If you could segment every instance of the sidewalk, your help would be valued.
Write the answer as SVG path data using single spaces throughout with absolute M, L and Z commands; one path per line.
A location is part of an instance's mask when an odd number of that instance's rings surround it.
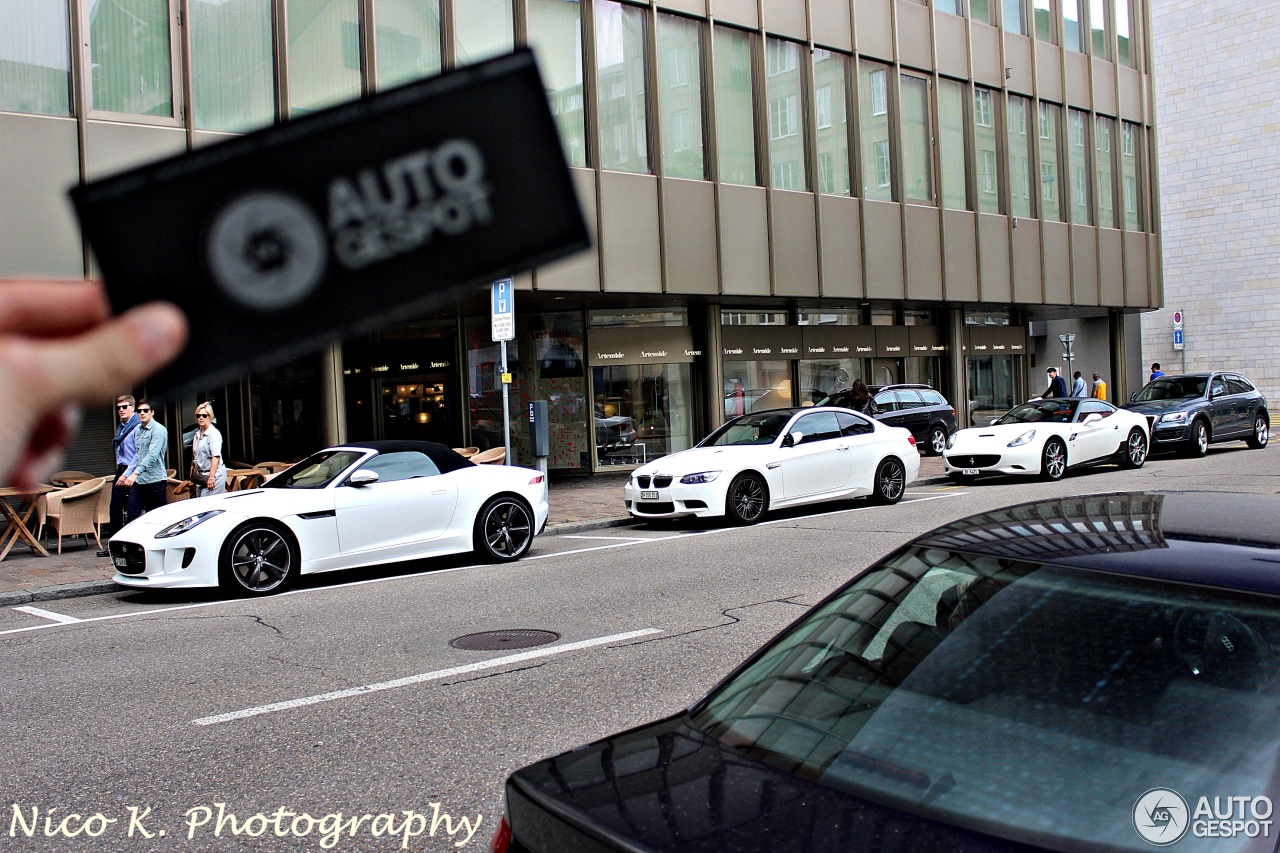
M 96 557 L 97 547 L 91 538 L 86 546 L 81 537 L 63 539 L 63 554 L 57 554 L 56 543 L 49 546 L 51 557 L 39 558 L 24 544 L 17 544 L 0 566 L 0 606 L 12 606 L 34 601 L 49 600 L 108 592 L 119 589 L 110 579 L 114 573 L 108 558 Z M 629 474 L 619 473 L 552 481 L 550 488 L 551 511 L 547 534 L 573 532 L 630 523 L 622 507 L 622 488 Z M 925 457 L 922 462 L 916 486 L 942 481 L 942 461 L 936 457 Z

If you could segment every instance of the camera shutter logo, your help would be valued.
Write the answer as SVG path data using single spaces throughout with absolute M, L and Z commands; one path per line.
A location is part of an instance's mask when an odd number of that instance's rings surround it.
M 297 304 L 313 293 L 327 266 L 326 234 L 316 215 L 296 197 L 277 191 L 254 191 L 236 198 L 218 213 L 210 230 L 207 248 L 209 268 L 214 278 L 228 296 L 240 304 L 258 310 L 279 310 Z
M 1190 813 L 1185 799 L 1175 791 L 1165 788 L 1154 788 L 1143 794 L 1136 802 L 1133 811 L 1133 826 L 1144 841 L 1156 846 L 1167 846 L 1180 840 L 1186 833 L 1190 823 Z

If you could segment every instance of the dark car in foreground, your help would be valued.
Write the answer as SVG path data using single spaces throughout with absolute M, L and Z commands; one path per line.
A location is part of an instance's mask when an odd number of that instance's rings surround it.
M 1235 372 L 1209 372 L 1158 377 L 1131 396 L 1131 402 L 1123 407 L 1146 416 L 1150 425 L 1152 452 L 1170 449 L 1179 450 L 1191 456 L 1201 457 L 1206 454 L 1210 443 L 1243 440 L 1252 448 L 1264 448 L 1269 441 L 1269 414 L 1265 397 L 1250 380 Z
M 909 429 L 924 453 L 936 456 L 942 454 L 949 436 L 956 432 L 958 427 L 956 411 L 940 392 L 925 384 L 900 383 L 890 385 L 870 386 L 874 407 L 872 416 L 888 425 Z M 835 392 L 819 401 L 817 405 L 852 407 L 852 391 L 846 389 Z
M 1271 807 L 1280 791 L 1280 529 L 1280 496 L 1185 492 L 1112 494 L 1044 500 L 974 515 L 922 535 L 853 579 L 766 645 L 687 711 L 533 764 L 508 778 L 506 815 L 493 841 L 497 853 L 558 853 L 562 851 L 849 851 L 1146 850 L 1178 841 L 1177 850 L 1273 851 L 1279 828 Z

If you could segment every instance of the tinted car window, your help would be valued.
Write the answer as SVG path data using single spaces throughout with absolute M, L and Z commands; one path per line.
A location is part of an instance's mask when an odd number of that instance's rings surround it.
M 1105 418 L 1114 413 L 1115 409 L 1106 403 L 1091 401 L 1086 400 L 1079 405 L 1077 411 L 1075 418 L 1075 422 L 1082 422 L 1091 414 L 1100 414 Z
M 837 422 L 840 428 L 840 435 L 847 436 L 867 434 L 873 432 L 874 428 L 872 424 L 869 420 L 854 415 L 843 413 L 836 413 Z
M 947 405 L 945 398 L 938 392 L 930 390 L 922 390 L 919 392 L 927 405 Z
M 1227 376 L 1226 380 L 1228 388 L 1228 392 L 1233 394 L 1242 393 L 1247 393 L 1253 390 L 1251 385 L 1247 381 L 1240 377 L 1236 376 Z
M 378 474 L 380 482 L 388 482 L 436 475 L 441 474 L 440 470 L 432 460 L 424 454 L 416 451 L 406 451 L 380 454 L 367 462 L 360 470 L 374 471 Z
M 363 453 L 351 451 L 322 451 L 292 466 L 263 484 L 263 488 L 322 488 L 330 482 L 361 457 Z
M 1171 399 L 1194 399 L 1204 396 L 1207 381 L 1207 377 L 1162 378 L 1152 381 L 1142 388 L 1135 399 L 1136 403 Z
M 840 437 L 840 429 L 835 412 L 819 412 L 802 416 L 792 428 L 792 431 L 799 431 L 804 434 L 800 443 L 805 444 Z
M 898 402 L 900 408 L 904 409 L 917 408 L 923 406 L 924 402 L 919 392 L 911 389 L 900 389 L 893 392 Z
M 705 446 L 763 445 L 772 443 L 776 439 L 790 419 L 790 414 L 781 413 L 748 415 L 734 419 L 721 426 L 698 445 Z
M 877 407 L 882 411 L 896 411 L 899 407 L 893 391 L 884 391 L 875 395 L 873 399 Z

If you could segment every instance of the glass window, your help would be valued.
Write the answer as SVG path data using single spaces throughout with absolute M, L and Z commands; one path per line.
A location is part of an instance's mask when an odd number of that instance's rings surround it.
M 465 0 L 452 3 L 455 19 L 456 62 L 460 67 L 512 51 L 514 43 L 514 24 L 512 0 Z
M 360 96 L 361 76 L 357 0 L 287 0 L 288 16 L 288 47 L 290 112 L 294 115 L 304 114 Z
M 815 89 L 815 106 L 817 125 L 817 146 L 819 154 L 819 188 L 822 193 L 847 196 L 851 194 L 848 127 L 846 107 L 846 83 L 850 61 L 847 56 L 815 47 L 813 62 Z
M 423 453 L 415 451 L 381 453 L 368 461 L 359 470 L 376 472 L 379 476 L 379 482 L 391 482 L 422 477 L 435 476 L 441 473 L 436 463 Z
M 839 309 L 800 307 L 798 311 L 798 317 L 797 324 L 802 325 L 858 325 L 862 323 L 861 311 L 857 309 Z
M 1117 47 L 1119 62 L 1127 67 L 1136 68 L 1136 52 L 1131 35 L 1133 27 L 1133 23 L 1130 0 L 1114 0 L 1115 22 L 1117 33 Z
M 660 12 L 657 17 L 658 55 L 663 58 L 659 65 L 659 107 L 661 112 L 663 167 L 666 175 L 680 178 L 703 179 L 707 177 L 703 152 L 701 58 L 700 24 L 694 20 Z
M 567 163 L 572 166 L 587 166 L 584 102 L 583 95 L 583 48 L 579 4 L 555 0 L 529 0 L 529 45 L 534 49 L 552 113 L 556 123 Z
M 1084 52 L 1081 25 L 1081 0 L 1059 0 L 1062 6 L 1062 11 L 1064 30 L 1064 46 L 1069 50 L 1077 52 Z
M 868 360 L 853 358 L 830 358 L 828 359 L 809 359 L 799 361 L 799 376 L 802 402 L 812 402 L 817 404 L 836 393 L 850 388 L 853 379 L 864 378 Z
M 790 431 L 803 433 L 799 444 L 806 444 L 833 439 L 841 437 L 841 429 L 834 412 L 824 411 L 805 415 L 797 420 Z
M 724 361 L 724 400 L 725 416 L 729 417 L 793 405 L 790 360 L 761 360 L 757 361 Z
M 20 0 L 0 4 L 0 111 L 6 111 L 59 116 L 71 116 L 70 38 L 66 3 L 43 0 Z
M 889 99 L 887 92 L 887 68 L 873 63 L 862 62 L 860 75 L 861 79 L 859 100 L 864 198 L 880 200 L 893 200 Z
M 1060 163 L 1058 142 L 1061 122 L 1061 106 L 1041 102 L 1039 113 L 1039 136 L 1041 171 L 1041 195 L 1043 217 L 1051 221 L 1063 221 L 1062 196 L 1060 189 Z
M 1034 13 L 1035 35 L 1038 40 L 1057 45 L 1057 29 L 1052 11 L 1051 0 L 1034 0 Z
M 970 399 L 967 403 L 968 425 L 987 425 L 1014 405 L 1016 393 L 1020 399 L 1022 393 L 1015 380 L 1016 375 L 1015 356 L 972 356 L 965 358 Z
M 646 31 L 644 10 L 608 0 L 599 0 L 595 7 L 595 19 L 599 88 L 599 119 L 601 131 L 601 166 L 606 169 L 643 173 L 650 172 L 648 153 L 646 103 Z
M 902 174 L 904 197 L 909 200 L 933 202 L 932 134 L 930 116 L 929 85 L 928 80 L 904 73 L 901 77 L 903 160 Z
M 643 309 L 627 308 L 590 310 L 589 315 L 589 325 L 593 328 L 610 327 L 657 326 L 688 326 L 688 313 L 686 308 L 678 307 L 669 309 Z
M 1034 203 L 1031 191 L 1032 177 L 1033 150 L 1028 129 L 1031 100 L 1010 94 L 1008 108 L 1009 119 L 1008 132 L 1010 164 L 1011 214 L 1015 216 L 1030 217 L 1035 215 Z
M 694 442 L 692 364 L 667 364 L 623 365 L 593 368 L 594 410 L 594 437 L 597 467 L 642 464 L 649 460 L 693 447 Z
M 970 7 L 971 17 L 974 21 L 986 24 L 992 24 L 991 0 L 970 0 Z
M 954 15 L 963 15 L 963 5 L 962 0 L 935 0 L 934 5 L 939 12 L 943 12 Z
M 1020 35 L 1028 35 L 1029 31 L 1027 24 L 1026 4 L 1027 0 L 1003 0 L 1003 24 L 1006 31 Z
M 1091 201 L 1091 189 L 1092 183 L 1089 179 L 1088 146 L 1088 114 L 1082 111 L 1071 109 L 1069 113 L 1069 129 L 1068 162 L 1070 170 L 1071 210 L 1071 222 L 1075 224 L 1090 225 L 1094 223 Z
M 1092 41 L 1092 56 L 1107 60 L 1111 60 L 1110 43 L 1110 32 L 1106 12 L 1106 0 L 1090 0 L 1090 12 L 1089 16 Z
M 770 160 L 773 177 L 772 185 L 775 189 L 804 190 L 809 188 L 805 150 L 802 87 L 803 83 L 799 60 L 801 46 L 797 43 L 770 38 L 766 41 L 769 72 L 766 81 L 766 94 L 769 104 Z
M 939 82 L 940 153 L 942 202 L 945 207 L 956 209 L 971 209 L 967 197 L 966 176 L 966 151 L 965 112 L 966 89 L 964 83 L 943 78 Z
M 377 84 L 380 89 L 439 73 L 442 67 L 441 52 L 441 28 L 439 0 L 376 0 L 374 10 L 376 21 L 376 38 Z
M 1140 136 L 1142 130 L 1134 123 L 1124 122 L 1122 126 L 1122 139 L 1121 166 L 1123 177 L 1124 207 L 1124 226 L 1126 230 L 1140 231 L 1145 229 L 1143 197 L 1141 193 L 1139 146 L 1136 141 Z
M 135 0 L 131 4 L 96 2 L 90 15 L 89 30 L 92 95 L 92 109 L 138 115 L 173 117 L 173 102 L 170 27 L 171 14 L 168 0 Z
M 1115 132 L 1115 119 L 1098 116 L 1096 123 L 1096 165 L 1098 208 L 1098 225 L 1110 228 L 1120 228 L 1114 201 L 1112 139 Z
M 725 27 L 716 26 L 714 30 L 715 53 L 716 123 L 720 180 L 733 184 L 758 185 L 753 89 L 752 34 Z
M 978 208 L 981 212 L 996 213 L 1001 212 L 1000 197 L 999 172 L 997 162 L 997 140 L 994 117 L 992 90 L 977 88 L 975 92 L 975 145 L 977 156 L 978 178 Z
M 275 75 L 272 16 L 269 4 L 234 4 L 208 0 L 193 0 L 190 4 L 193 110 L 196 128 L 205 130 L 243 132 L 271 124 L 275 118 Z

